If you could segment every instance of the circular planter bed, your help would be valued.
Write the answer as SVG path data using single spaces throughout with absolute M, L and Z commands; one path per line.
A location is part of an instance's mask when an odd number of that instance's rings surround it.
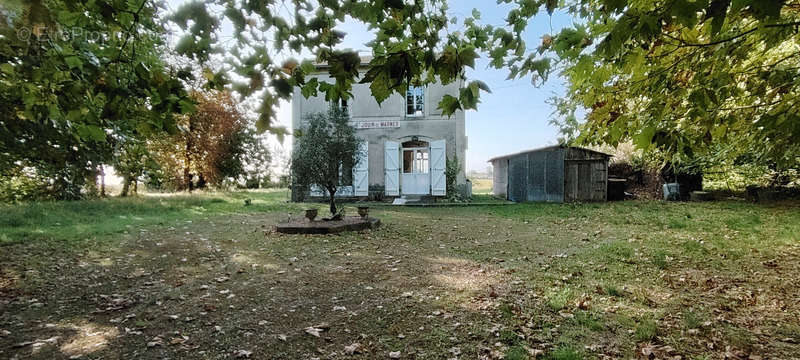
M 317 221 L 299 220 L 285 223 L 281 223 L 276 226 L 276 231 L 280 233 L 293 234 L 323 234 L 336 233 L 346 231 L 358 231 L 377 228 L 380 224 L 380 220 L 376 218 L 348 217 L 344 217 L 343 219 L 335 221 Z

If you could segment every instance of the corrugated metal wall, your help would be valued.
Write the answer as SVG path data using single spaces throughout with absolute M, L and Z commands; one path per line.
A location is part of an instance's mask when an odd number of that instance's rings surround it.
M 509 158 L 508 181 L 508 198 L 513 201 L 518 202 L 532 201 L 537 202 L 562 202 L 564 198 L 564 163 L 565 151 L 561 149 L 552 149 L 520 154 Z
M 527 198 L 527 184 L 528 180 L 527 161 L 527 154 L 514 156 L 508 159 L 508 199 L 517 202 L 524 202 Z

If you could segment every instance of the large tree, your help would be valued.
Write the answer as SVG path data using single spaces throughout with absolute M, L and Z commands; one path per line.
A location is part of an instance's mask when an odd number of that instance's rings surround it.
M 327 192 L 329 199 L 330 211 L 332 215 L 338 214 L 335 202 L 335 194 L 343 178 L 347 178 L 348 174 L 357 165 L 360 158 L 360 145 L 362 141 L 356 137 L 355 130 L 349 123 L 350 118 L 347 112 L 335 108 L 327 113 L 314 113 L 304 116 L 304 124 L 294 145 L 291 169 L 294 184 L 307 188 L 311 185 L 319 186 Z
M 192 191 L 195 187 L 205 187 L 207 183 L 219 188 L 227 178 L 237 178 L 245 173 L 244 160 L 246 147 L 254 133 L 248 129 L 248 120 L 239 108 L 238 104 L 227 91 L 194 91 L 190 95 L 196 103 L 195 111 L 180 117 L 177 123 L 178 130 L 175 134 L 164 136 L 150 143 L 149 151 L 161 170 L 161 180 L 166 182 L 175 189 Z
M 158 22 L 161 2 L 147 0 L 113 1 L 37 0 L 24 1 L 11 0 L 0 5 L 0 109 L 0 170 L 21 166 L 34 169 L 51 183 L 57 198 L 75 198 L 81 196 L 81 189 L 87 179 L 96 174 L 99 166 L 112 160 L 116 140 L 175 129 L 174 114 L 191 109 L 192 105 L 175 73 L 164 63 L 161 55 L 167 52 L 163 40 L 165 30 Z
M 800 162 L 800 118 L 796 111 L 800 92 L 800 31 L 800 2 L 781 0 L 670 0 L 644 1 L 611 0 L 562 1 L 562 8 L 582 20 L 558 33 L 544 36 L 538 50 L 543 75 L 559 70 L 569 81 L 567 96 L 556 102 L 562 125 L 579 144 L 616 144 L 630 140 L 640 149 L 655 151 L 669 162 L 687 164 L 700 163 L 712 164 L 721 161 L 742 161 L 759 163 L 779 170 L 798 166 Z M 575 109 L 587 109 L 586 122 L 576 121 Z M 555 1 L 542 1 L 539 5 L 554 11 Z M 524 11 L 526 2 L 520 0 L 518 9 L 530 16 L 537 11 Z M 509 64 L 504 52 L 497 52 L 503 64 Z

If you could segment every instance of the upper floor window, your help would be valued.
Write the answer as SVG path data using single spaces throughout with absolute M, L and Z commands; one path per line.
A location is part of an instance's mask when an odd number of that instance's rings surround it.
M 406 96 L 407 109 L 406 114 L 408 116 L 422 116 L 424 113 L 424 87 L 409 86 Z

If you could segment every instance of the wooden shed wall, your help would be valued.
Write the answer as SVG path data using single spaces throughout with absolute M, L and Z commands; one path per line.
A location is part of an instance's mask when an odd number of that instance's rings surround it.
M 565 160 L 565 201 L 569 202 L 582 201 L 607 201 L 607 179 L 608 155 L 590 150 L 579 148 L 570 147 L 565 149 L 566 153 Z
M 601 160 L 571 160 L 565 161 L 565 181 L 564 200 L 567 202 L 573 202 L 580 201 L 584 202 L 593 201 L 606 201 L 607 197 L 607 160 L 603 159 Z

